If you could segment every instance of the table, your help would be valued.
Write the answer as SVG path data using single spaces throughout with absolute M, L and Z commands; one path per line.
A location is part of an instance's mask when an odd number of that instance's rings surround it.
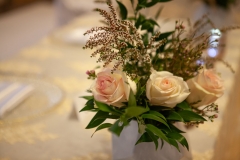
M 0 72 L 3 76 L 12 75 L 22 77 L 28 77 L 37 79 L 41 81 L 51 83 L 60 88 L 63 92 L 63 97 L 59 104 L 51 109 L 52 110 L 34 117 L 30 117 L 21 122 L 6 122 L 0 121 L 0 160 L 15 160 L 19 159 L 30 160 L 32 159 L 37 160 L 49 159 L 50 160 L 106 160 L 111 159 L 111 135 L 106 129 L 97 133 L 91 139 L 92 130 L 85 130 L 84 128 L 87 124 L 87 122 L 90 117 L 86 117 L 79 120 L 79 116 L 74 107 L 74 100 L 91 85 L 91 81 L 87 80 L 87 76 L 85 75 L 85 71 L 94 68 L 96 59 L 90 58 L 91 50 L 83 50 L 81 44 L 68 43 L 63 38 L 65 35 L 74 29 L 82 27 L 87 29 L 91 26 L 95 26 L 99 18 L 94 14 L 84 17 L 80 17 L 69 24 L 53 32 L 36 45 L 22 50 L 16 57 L 0 63 Z M 226 67 L 219 63 L 215 65 L 225 81 L 226 92 L 224 96 L 218 100 L 219 108 L 221 112 L 219 117 L 214 123 L 208 122 L 198 128 L 189 129 L 188 137 L 194 160 L 210 160 L 214 153 L 214 147 L 219 130 L 223 120 L 223 112 L 228 109 L 227 103 L 233 98 L 239 97 L 229 97 L 231 91 L 234 86 L 234 79 L 235 75 L 230 72 Z M 227 36 L 227 44 L 225 58 L 230 63 L 237 73 L 239 72 L 240 43 L 239 39 L 240 31 L 231 31 Z

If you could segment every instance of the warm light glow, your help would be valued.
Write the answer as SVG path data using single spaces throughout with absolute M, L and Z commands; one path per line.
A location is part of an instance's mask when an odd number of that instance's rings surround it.
M 218 53 L 218 50 L 215 48 L 212 48 L 208 49 L 208 55 L 211 57 L 216 57 Z

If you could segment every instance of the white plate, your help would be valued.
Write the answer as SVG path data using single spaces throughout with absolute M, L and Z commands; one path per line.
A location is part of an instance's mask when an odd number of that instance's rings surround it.
M 28 97 L 26 97 L 24 101 L 17 106 L 12 110 L 4 115 L 2 119 L 2 121 L 6 121 L 11 122 L 25 120 L 44 115 L 44 114 L 52 109 L 60 103 L 63 98 L 63 93 L 61 89 L 59 87 L 52 83 L 48 80 L 38 77 L 28 76 L 20 77 L 22 76 L 6 75 L 0 75 L 1 82 L 2 81 L 4 81 L 12 83 L 17 83 L 15 82 L 22 84 L 31 85 L 34 89 Z

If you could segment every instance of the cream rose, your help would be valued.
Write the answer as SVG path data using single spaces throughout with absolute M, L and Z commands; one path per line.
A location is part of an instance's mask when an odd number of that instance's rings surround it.
M 224 89 L 223 87 L 221 78 L 211 69 L 210 70 L 204 69 L 197 75 L 197 76 L 187 81 L 187 83 L 190 89 L 191 93 L 187 99 L 188 102 L 191 103 L 196 103 L 196 104 L 192 106 L 197 107 L 198 107 L 212 103 L 217 100 L 217 99 L 223 95 Z
M 187 83 L 180 77 L 175 76 L 174 77 L 172 73 L 165 71 L 158 72 L 154 70 L 153 70 L 148 81 L 147 80 L 146 89 L 146 93 L 147 97 L 152 105 L 159 105 L 173 108 L 174 106 L 175 108 L 176 104 L 180 103 L 185 100 L 190 93 L 189 90 Z
M 110 68 L 105 68 L 105 69 L 97 74 L 97 76 L 96 80 L 93 84 L 91 88 L 93 93 L 94 99 L 100 102 L 102 102 L 106 104 L 111 105 L 118 107 L 119 107 L 123 106 L 122 102 L 127 102 L 128 100 L 130 89 L 129 83 L 128 85 L 127 83 L 127 79 L 126 75 L 122 72 L 118 70 L 116 71 L 112 74 Z

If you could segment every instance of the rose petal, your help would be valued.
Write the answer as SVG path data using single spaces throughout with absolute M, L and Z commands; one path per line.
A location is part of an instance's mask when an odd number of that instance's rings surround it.
M 149 79 L 146 84 L 146 94 L 147 98 L 151 101 L 151 94 L 150 96 L 151 86 L 152 82 L 151 79 Z

